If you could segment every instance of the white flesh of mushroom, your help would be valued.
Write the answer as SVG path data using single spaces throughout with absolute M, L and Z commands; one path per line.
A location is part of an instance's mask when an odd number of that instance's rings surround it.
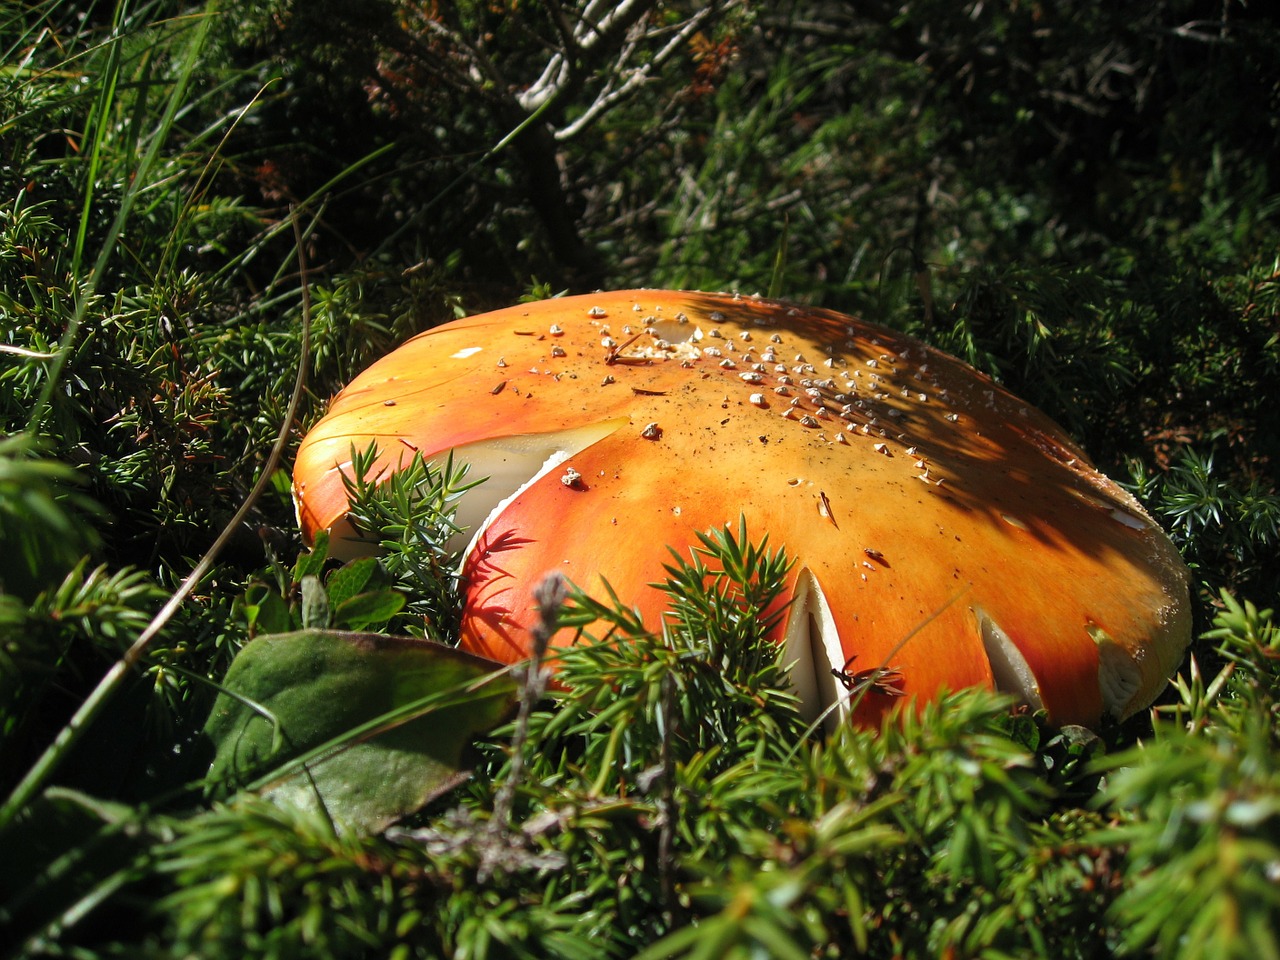
M 454 450 L 454 458 L 470 465 L 469 478 L 485 477 L 485 481 L 461 499 L 456 518 L 461 531 L 449 543 L 450 549 L 458 549 L 462 537 L 470 536 L 462 555 L 464 559 L 471 554 L 480 538 L 497 517 L 527 489 L 578 453 L 615 431 L 625 420 L 615 419 L 577 429 L 488 441 L 463 446 Z
M 1096 625 L 1089 625 L 1085 628 L 1098 647 L 1099 661 L 1099 682 L 1105 711 L 1118 719 L 1129 714 L 1129 705 L 1140 688 L 1142 680 L 1141 670 L 1130 654 L 1105 631 Z
M 836 678 L 833 672 L 843 670 L 846 661 L 834 616 L 818 581 L 807 567 L 799 571 L 785 637 L 783 643 L 782 664 L 789 668 L 792 685 L 800 702 L 800 712 L 806 721 L 812 722 L 821 716 L 826 730 L 832 733 L 845 722 L 848 711 L 848 693 Z
M 1024 657 L 1007 633 L 982 608 L 975 610 L 977 616 L 983 645 L 991 667 L 994 684 L 997 690 L 1013 694 L 1034 710 L 1041 710 L 1043 706 L 1038 683 Z

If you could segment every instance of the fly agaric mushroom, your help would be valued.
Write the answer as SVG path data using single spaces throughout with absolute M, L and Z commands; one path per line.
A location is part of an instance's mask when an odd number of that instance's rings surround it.
M 1054 422 L 967 365 L 905 335 L 828 311 L 739 296 L 663 291 L 628 291 L 541 301 L 451 322 L 416 337 L 366 370 L 334 399 L 327 415 L 304 439 L 295 467 L 294 494 L 305 539 L 332 527 L 336 553 L 350 532 L 342 474 L 354 450 L 379 443 L 378 477 L 402 467 L 415 451 L 437 463 L 450 453 L 485 481 L 462 498 L 458 519 L 473 532 L 463 560 L 465 591 L 461 646 L 504 663 L 527 657 L 535 615 L 531 587 L 553 569 L 592 593 L 604 581 L 654 623 L 661 614 L 661 594 L 651 587 L 670 546 L 684 554 L 701 531 L 744 517 L 750 533 L 766 534 L 794 560 L 782 653 L 808 713 L 848 714 L 848 671 L 888 668 L 898 689 L 873 684 L 857 708 L 857 719 L 871 723 L 903 693 L 923 699 L 975 684 L 1010 691 L 1060 724 L 1096 725 L 1104 714 L 1123 719 L 1150 703 L 1179 662 L 1190 636 L 1188 572 L 1172 544 L 1129 494 L 1100 473 Z

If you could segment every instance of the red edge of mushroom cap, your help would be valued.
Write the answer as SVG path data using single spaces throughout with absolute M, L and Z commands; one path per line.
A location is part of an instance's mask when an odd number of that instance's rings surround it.
M 856 669 L 892 667 L 901 690 L 923 702 L 945 690 L 978 685 L 1010 690 L 1060 724 L 1096 725 L 1104 713 L 1123 719 L 1149 704 L 1180 661 L 1190 637 L 1189 574 L 1176 549 L 1131 495 L 1096 470 L 1058 425 L 967 365 L 903 334 L 829 311 L 724 294 L 636 290 L 541 301 L 456 321 L 421 334 L 370 367 L 334 399 L 328 413 L 304 439 L 295 465 L 294 494 L 304 538 L 332 527 L 335 555 L 342 555 L 347 505 L 342 479 L 354 449 L 379 443 L 378 472 L 394 471 L 417 453 L 438 462 L 450 452 L 486 482 L 464 496 L 458 518 L 475 532 L 463 562 L 466 591 L 461 647 L 507 663 L 527 657 L 534 612 L 531 587 L 551 569 L 593 593 L 603 579 L 655 623 L 663 596 L 648 584 L 660 575 L 668 545 L 685 555 L 700 532 L 745 518 L 751 536 L 766 534 L 794 560 L 791 607 L 780 640 L 801 697 L 812 715 L 849 694 L 831 673 L 856 656 Z M 873 723 L 895 700 L 872 688 L 856 718 Z

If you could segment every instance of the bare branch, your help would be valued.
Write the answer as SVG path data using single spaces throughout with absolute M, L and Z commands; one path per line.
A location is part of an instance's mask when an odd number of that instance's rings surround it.
M 601 0 L 591 0 L 580 15 L 564 48 L 552 56 L 540 77 L 516 98 L 522 108 L 531 113 L 545 103 L 558 97 L 575 83 L 579 82 L 593 60 L 611 44 L 623 36 L 655 6 L 656 0 L 624 0 L 615 4 Z
M 1228 39 L 1225 21 L 1200 20 L 1192 21 L 1170 28 L 1169 32 L 1180 38 L 1210 44 L 1222 43 Z M 1210 33 L 1206 29 L 1215 31 Z
M 704 7 L 682 24 L 664 47 L 655 54 L 652 60 L 634 69 L 619 86 L 615 87 L 611 84 L 599 93 L 594 101 L 577 119 L 554 134 L 558 142 L 568 142 L 592 124 L 605 112 L 635 92 L 652 78 L 654 72 L 659 69 L 674 55 L 713 12 L 713 7 Z M 625 64 L 636 44 L 629 44 L 619 56 L 619 64 Z M 655 35 L 650 33 L 645 39 Z

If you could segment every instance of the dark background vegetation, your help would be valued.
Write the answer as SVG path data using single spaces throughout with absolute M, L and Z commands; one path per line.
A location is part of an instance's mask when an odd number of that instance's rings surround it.
M 29 852 L 49 913 L 5 888 L 14 950 L 57 955 L 145 951 L 245 956 L 340 955 L 723 955 L 738 950 L 797 956 L 1222 955 L 1277 951 L 1276 636 L 1262 608 L 1280 596 L 1280 52 L 1280 20 L 1265 2 L 784 2 L 273 0 L 208 6 L 159 1 L 10 3 L 0 18 L 0 537 L 0 789 L 12 790 L 245 499 L 283 422 L 302 348 L 302 291 L 294 219 L 300 226 L 311 300 L 311 367 L 293 444 L 350 376 L 405 337 L 449 318 L 558 292 L 639 286 L 734 289 L 831 307 L 914 333 L 986 370 L 1058 420 L 1169 529 L 1195 573 L 1200 641 L 1153 730 L 1150 718 L 1078 743 L 977 697 L 881 738 L 850 735 L 827 747 L 757 746 L 753 736 L 802 737 L 791 721 L 750 714 L 722 764 L 686 744 L 680 835 L 660 834 L 679 790 L 639 810 L 639 773 L 670 746 L 635 704 L 637 769 L 608 779 L 607 730 L 564 720 L 593 696 L 545 714 L 544 759 L 519 801 L 525 814 L 618 800 L 621 821 L 563 818 L 550 844 L 581 882 L 530 855 L 493 884 L 476 884 L 478 854 L 456 817 L 486 817 L 508 761 L 499 736 L 462 799 L 419 816 L 437 845 L 339 837 L 244 796 L 213 805 L 188 786 L 209 768 L 200 733 L 216 681 L 252 633 L 298 599 L 296 534 L 283 470 L 53 779 L 82 800 L 22 806 L 28 824 L 47 814 L 87 847 Z M 385 587 L 409 598 L 373 627 L 420 634 L 435 593 L 413 582 L 413 559 L 385 564 Z M 938 785 L 959 769 L 976 771 L 967 800 Z M 681 869 L 645 870 L 662 835 Z M 720 690 L 703 706 L 739 716 L 741 703 Z M 1129 765 L 1108 782 L 1096 757 L 1110 751 Z

